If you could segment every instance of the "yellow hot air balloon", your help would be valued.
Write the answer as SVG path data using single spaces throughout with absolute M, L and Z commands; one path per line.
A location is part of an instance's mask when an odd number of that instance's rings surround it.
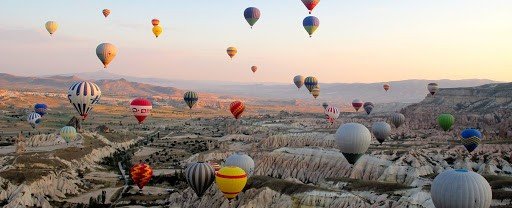
M 163 30 L 161 26 L 157 25 L 155 26 L 154 26 L 152 30 L 156 38 L 158 38 L 158 37 L 162 32 Z
M 233 58 L 237 53 L 237 49 L 234 47 L 228 47 L 227 50 L 227 54 L 231 57 L 229 58 Z
M 245 186 L 247 182 L 247 175 L 244 170 L 239 167 L 233 166 L 225 166 L 220 169 L 216 174 L 215 181 L 217 186 L 223 193 L 225 197 L 229 200 L 231 200 L 237 196 L 241 192 Z
M 49 21 L 45 23 L 46 30 L 51 34 L 49 35 L 51 35 L 56 32 L 56 31 L 58 28 L 58 23 L 54 21 Z

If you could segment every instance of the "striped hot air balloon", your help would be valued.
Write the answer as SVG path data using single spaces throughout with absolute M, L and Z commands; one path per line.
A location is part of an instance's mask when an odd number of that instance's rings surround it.
M 340 113 L 339 109 L 335 107 L 331 106 L 329 106 L 325 109 L 324 113 L 326 114 L 327 118 L 327 119 L 330 123 L 334 123 L 337 118 L 339 117 Z
M 380 144 L 381 144 L 387 139 L 388 139 L 391 133 L 391 127 L 388 123 L 384 122 L 374 122 L 372 126 L 372 132 L 375 137 Z
M 374 107 L 374 104 L 371 102 L 366 102 L 363 104 L 363 108 L 369 116 L 369 114 L 370 114 Z
M 318 85 L 318 81 L 316 77 L 310 76 L 308 77 L 306 77 L 304 81 L 304 84 L 309 91 L 310 92 Z
M 139 188 L 139 189 L 143 189 L 144 186 L 148 184 L 151 178 L 152 178 L 153 172 L 150 166 L 144 163 L 138 163 L 133 166 L 130 170 L 130 174 L 133 181 Z
M 142 124 L 145 119 L 150 115 L 152 108 L 152 104 L 150 100 L 143 98 L 137 98 L 133 100 L 132 100 L 130 104 L 130 108 L 131 108 L 134 115 L 138 121 L 139 124 Z
M 240 101 L 235 101 L 230 104 L 230 110 L 233 115 L 235 119 L 239 119 L 241 115 L 244 111 L 245 109 L 245 105 Z
M 254 74 L 257 70 L 258 69 L 257 66 L 253 66 L 252 65 L 251 70 Z
M 228 47 L 226 51 L 227 51 L 228 56 L 232 59 L 237 53 L 237 49 L 234 47 Z
M 405 121 L 405 116 L 403 114 L 399 113 L 393 113 L 391 117 L 391 123 L 397 128 L 401 126 Z
M 320 89 L 318 85 L 317 86 L 313 88 L 311 92 L 312 96 L 316 99 L 320 94 Z
M 118 52 L 118 49 L 113 44 L 109 43 L 102 43 L 98 45 L 96 49 L 96 54 L 104 66 L 104 68 L 107 68 L 109 64 L 116 56 Z
M 213 167 L 206 163 L 200 162 L 189 164 L 185 170 L 185 177 L 188 184 L 194 191 L 198 197 L 202 197 L 204 194 L 213 183 L 215 179 L 215 171 Z
M 309 11 L 309 13 L 310 15 L 312 11 L 320 1 L 321 0 L 302 0 L 303 3 Z
M 210 167 L 211 165 L 213 169 L 214 168 L 215 173 L 218 172 L 221 168 L 221 167 L 218 163 L 210 161 L 209 163 Z
M 247 175 L 244 170 L 239 167 L 233 166 L 224 166 L 216 173 L 215 182 L 220 191 L 222 191 L 224 195 L 228 200 L 232 200 L 234 198 L 242 191 L 245 186 L 247 182 Z
M 35 103 L 34 110 L 35 112 L 42 116 L 44 116 L 45 115 L 47 110 L 47 106 L 46 104 L 38 103 L 36 105 Z
M 438 91 L 439 87 L 437 83 L 429 83 L 427 87 L 428 90 L 431 95 L 433 95 Z
M 293 81 L 297 88 L 300 89 L 304 84 L 305 80 L 304 76 L 300 75 L 298 75 L 294 77 Z
M 62 128 L 61 127 L 60 134 L 61 138 L 63 138 L 66 142 L 67 143 L 71 142 L 70 141 L 75 139 L 77 135 L 77 132 L 75 128 L 71 126 L 66 126 Z
M 312 36 L 312 35 L 318 28 L 320 24 L 320 22 L 318 18 L 314 16 L 309 16 L 305 18 L 304 18 L 303 22 L 303 26 L 309 35 L 311 38 Z
M 224 165 L 227 166 L 234 166 L 242 168 L 247 174 L 248 177 L 252 176 L 254 171 L 255 165 L 254 161 L 251 157 L 246 154 L 239 153 L 235 153 L 226 158 Z
M 155 26 L 159 25 L 160 21 L 159 20 L 155 18 L 156 19 L 152 19 L 151 22 L 153 26 Z
M 49 21 L 45 23 L 45 27 L 47 31 L 48 31 L 50 35 L 53 35 L 57 30 L 59 26 L 57 22 L 53 21 Z
M 27 115 L 27 122 L 34 128 L 36 128 L 41 122 L 41 115 L 37 114 L 39 113 L 33 112 Z
M 448 170 L 443 172 L 436 176 L 432 183 L 430 191 L 432 200 L 435 207 L 440 208 L 490 208 L 492 201 L 492 190 L 490 185 L 484 177 L 477 173 L 463 169 L 458 169 L 454 170 Z
M 450 114 L 442 114 L 437 117 L 437 119 L 438 123 L 444 131 L 446 131 L 450 130 L 450 129 L 454 123 L 455 122 L 455 118 Z
M 102 12 L 105 18 L 108 17 L 111 11 L 108 9 L 103 9 Z
M 188 106 L 190 110 L 195 104 L 196 104 L 198 100 L 198 96 L 197 93 L 192 91 L 189 91 L 184 94 L 184 100 Z
M 74 107 L 79 114 L 85 120 L 89 112 L 93 109 L 94 105 L 99 102 L 101 95 L 101 91 L 99 87 L 93 82 L 82 81 L 73 84 L 68 90 L 68 98 L 70 102 Z
M 358 99 L 354 99 L 352 102 L 352 105 L 356 111 L 357 113 L 358 111 L 363 105 L 363 101 L 362 101 Z
M 364 155 L 370 145 L 371 141 L 371 134 L 369 130 L 363 125 L 358 123 L 348 123 L 340 126 L 336 132 L 335 137 L 339 148 L 344 156 L 350 164 L 355 164 L 360 157 Z
M 390 85 L 386 83 L 386 84 L 383 85 L 383 88 L 386 92 L 390 89 Z
M 469 152 L 471 152 L 475 150 L 481 142 L 481 141 L 483 138 L 481 132 L 476 129 L 469 128 L 464 130 L 461 133 L 461 138 L 462 136 L 461 142 Z
M 251 27 L 251 29 L 256 22 L 257 22 L 261 15 L 261 13 L 259 9 L 254 7 L 249 7 L 244 10 L 244 17 Z

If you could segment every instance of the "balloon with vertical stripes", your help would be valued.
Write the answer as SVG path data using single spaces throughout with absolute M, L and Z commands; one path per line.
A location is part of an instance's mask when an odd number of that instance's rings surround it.
M 78 113 L 84 120 L 88 116 L 89 112 L 93 109 L 94 105 L 98 103 L 100 99 L 101 95 L 101 91 L 99 87 L 93 82 L 81 81 L 82 82 L 77 82 L 71 85 L 68 90 L 68 98 L 70 102 Z
M 215 172 L 214 168 L 210 165 L 206 163 L 200 162 L 195 162 L 197 163 L 192 163 L 187 166 L 185 173 L 186 180 L 188 184 L 194 191 L 198 197 L 202 197 L 204 194 L 213 183 L 215 179 Z

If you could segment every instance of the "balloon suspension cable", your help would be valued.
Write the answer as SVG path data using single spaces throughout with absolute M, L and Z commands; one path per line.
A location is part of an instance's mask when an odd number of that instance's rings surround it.
M 309 10 L 309 14 L 313 13 L 311 12 L 313 11 Z

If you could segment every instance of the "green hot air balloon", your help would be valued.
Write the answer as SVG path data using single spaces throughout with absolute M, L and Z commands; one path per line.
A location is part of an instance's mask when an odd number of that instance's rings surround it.
M 454 123 L 455 122 L 455 118 L 450 114 L 442 114 L 437 117 L 437 120 L 439 124 L 444 131 L 446 131 L 450 130 L 450 129 Z

